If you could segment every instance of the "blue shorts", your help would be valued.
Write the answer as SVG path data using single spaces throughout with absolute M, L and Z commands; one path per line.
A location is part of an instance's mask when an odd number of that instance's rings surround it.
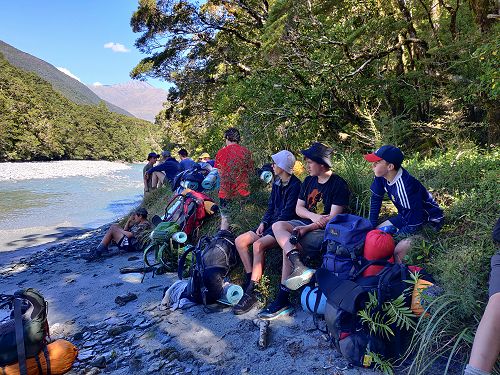
M 399 239 L 403 239 L 403 238 L 418 234 L 424 227 L 428 227 L 432 228 L 436 232 L 440 230 L 444 224 L 444 220 L 439 221 L 441 222 L 435 222 L 429 221 L 425 223 L 414 233 L 402 236 L 402 235 L 395 234 L 395 237 Z M 398 230 L 404 227 L 405 225 L 404 221 L 401 215 L 397 215 L 388 219 L 392 225 L 396 227 Z

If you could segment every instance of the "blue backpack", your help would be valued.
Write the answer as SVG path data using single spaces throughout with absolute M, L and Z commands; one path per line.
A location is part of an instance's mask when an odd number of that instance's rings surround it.
M 322 267 L 332 272 L 341 279 L 349 279 L 357 271 L 361 268 L 364 242 L 367 234 L 373 228 L 369 220 L 352 214 L 339 214 L 330 220 L 325 229 L 323 248 L 325 251 Z

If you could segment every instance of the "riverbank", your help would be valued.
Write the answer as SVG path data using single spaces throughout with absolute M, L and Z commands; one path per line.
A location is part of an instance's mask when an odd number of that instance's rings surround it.
M 347 364 L 329 345 L 322 334 L 314 328 L 311 316 L 299 310 L 295 315 L 271 322 L 269 347 L 260 351 L 257 345 L 259 331 L 252 321 L 258 313 L 256 309 L 241 316 L 234 316 L 228 307 L 222 311 L 208 314 L 198 305 L 186 311 L 162 311 L 158 309 L 164 290 L 176 280 L 176 274 L 154 276 L 148 273 L 141 284 L 142 274 L 119 274 L 121 266 L 142 266 L 141 254 L 119 254 L 96 263 L 88 263 L 79 258 L 80 254 L 97 245 L 108 225 L 81 235 L 67 242 L 48 247 L 14 261 L 2 262 L 0 277 L 3 293 L 11 293 L 20 288 L 36 287 L 49 302 L 49 323 L 52 339 L 66 338 L 79 348 L 79 357 L 70 374 L 128 374 L 132 373 L 179 374 L 276 374 L 302 372 L 311 372 L 317 374 L 373 374 L 370 370 L 348 368 Z M 133 293 L 138 298 L 122 306 L 116 303 L 115 298 Z

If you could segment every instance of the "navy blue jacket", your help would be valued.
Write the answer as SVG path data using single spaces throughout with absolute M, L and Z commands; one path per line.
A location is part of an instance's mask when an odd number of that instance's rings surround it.
M 298 218 L 295 211 L 301 185 L 301 181 L 293 174 L 287 185 L 283 186 L 279 177 L 273 184 L 271 194 L 268 201 L 268 207 L 263 217 L 262 221 L 265 225 L 267 227 L 278 221 L 289 221 Z
M 175 159 L 170 157 L 171 158 L 168 158 L 162 163 L 148 170 L 148 173 L 151 174 L 157 171 L 164 172 L 168 181 L 172 184 L 174 178 L 181 170 L 179 162 Z
M 435 201 L 432 196 L 421 183 L 407 172 L 404 168 L 400 168 L 394 180 L 389 183 L 384 177 L 375 177 L 370 189 L 372 193 L 370 205 L 370 213 L 369 218 L 374 228 L 377 224 L 384 194 L 387 193 L 390 199 L 396 207 L 403 224 L 397 233 L 404 234 L 410 234 L 419 230 L 424 223 L 431 222 L 437 225 L 443 221 L 443 211 Z

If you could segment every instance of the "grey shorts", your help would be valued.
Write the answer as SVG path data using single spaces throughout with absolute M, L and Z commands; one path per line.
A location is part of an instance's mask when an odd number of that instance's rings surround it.
M 498 251 L 492 256 L 491 261 L 491 269 L 489 285 L 489 294 L 490 298 L 493 294 L 500 293 L 500 251 Z
M 308 232 L 304 237 L 300 238 L 299 243 L 302 248 L 307 254 L 310 257 L 320 257 L 321 255 L 322 244 L 324 240 L 324 229 L 318 229 L 313 231 Z M 287 222 L 293 227 L 308 225 L 300 220 L 292 220 Z

